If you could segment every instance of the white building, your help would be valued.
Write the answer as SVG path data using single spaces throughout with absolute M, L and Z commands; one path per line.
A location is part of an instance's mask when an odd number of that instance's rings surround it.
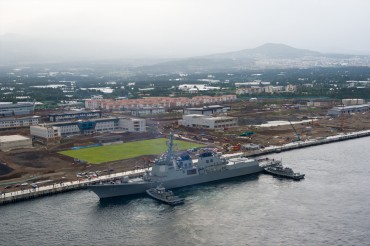
M 0 129 L 10 129 L 14 128 L 27 127 L 33 125 L 38 125 L 39 123 L 40 116 L 29 116 L 31 117 L 13 118 L 0 118 Z
M 65 121 L 69 121 L 75 119 L 84 119 L 97 118 L 101 118 L 102 114 L 100 110 L 93 110 L 89 111 L 74 111 L 58 113 L 52 113 L 48 115 L 49 119 L 49 121 L 56 122 Z
M 165 108 L 163 107 L 156 107 L 158 108 L 150 107 L 145 107 L 143 108 L 135 109 L 131 109 L 131 114 L 135 116 L 138 116 L 151 115 L 165 113 Z
M 92 94 L 91 99 L 103 100 L 103 95 L 93 95 Z
M 285 92 L 295 92 L 297 89 L 296 85 L 288 84 L 289 85 L 285 86 Z
M 47 144 L 51 142 L 59 142 L 61 138 L 61 128 L 53 126 L 31 126 L 30 129 L 30 134 L 34 139 L 34 140 Z
M 27 148 L 32 148 L 32 140 L 29 138 L 19 135 L 10 135 L 8 136 L 0 136 L 0 150 L 3 151 L 9 151 L 14 149 Z
M 32 136 L 37 138 L 42 139 L 49 141 L 60 136 L 64 137 L 70 135 L 76 135 L 83 134 L 87 135 L 92 134 L 99 132 L 109 132 L 117 130 L 122 130 L 130 132 L 146 132 L 146 123 L 145 119 L 121 118 L 113 117 L 115 118 L 105 118 L 86 120 L 85 121 L 81 120 L 72 122 L 59 122 L 44 124 L 37 127 L 32 127 L 30 128 Z
M 129 132 L 145 132 L 146 130 L 146 123 L 145 119 L 141 119 L 125 118 L 120 118 L 118 123 L 118 127 L 123 130 L 125 130 Z
M 203 84 L 183 84 L 178 86 L 178 89 L 183 91 L 187 91 L 191 93 L 197 92 L 200 91 L 216 90 L 220 90 L 221 89 L 220 87 L 210 86 Z
M 59 127 L 51 126 L 47 127 L 41 126 L 31 126 L 30 129 L 30 134 L 33 136 L 38 136 L 46 139 L 59 137 L 61 136 L 61 132 Z
M 365 104 L 365 100 L 363 99 L 342 99 L 342 104 L 346 106 L 357 105 Z
M 196 114 L 193 114 L 189 115 L 183 115 L 183 119 L 178 121 L 179 125 L 183 125 L 184 126 L 202 128 L 213 129 L 226 128 L 235 127 L 238 125 L 237 122 L 237 118 L 233 117 L 226 116 L 214 117 L 203 115 Z
M 226 113 L 226 112 L 231 110 L 231 107 L 229 106 L 211 105 L 210 106 L 206 106 L 199 108 L 185 108 L 182 112 L 186 115 L 192 114 L 211 115 L 217 113 Z

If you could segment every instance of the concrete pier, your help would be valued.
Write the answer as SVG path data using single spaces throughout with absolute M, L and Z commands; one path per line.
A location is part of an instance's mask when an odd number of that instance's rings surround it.
M 102 181 L 107 181 L 112 180 L 126 176 L 132 177 L 144 175 L 145 169 L 138 169 L 138 170 L 116 173 L 107 175 L 103 175 L 98 177 L 84 180 L 71 181 L 49 184 L 51 185 L 40 186 L 36 188 L 32 188 L 15 191 L 4 193 L 0 195 L 0 205 L 10 203 L 27 200 L 40 197 L 66 192 L 74 190 L 83 189 L 89 184 Z
M 36 188 L 26 189 L 0 194 L 0 205 L 19 201 L 28 200 L 34 198 L 51 195 L 64 192 L 80 189 L 84 189 L 89 184 L 102 181 L 108 181 L 127 176 L 131 177 L 140 176 L 145 172 L 145 169 L 138 169 L 138 170 L 123 172 L 100 176 L 98 177 L 89 179 L 56 183 L 50 185 L 42 186 Z M 224 155 L 224 157 L 229 158 L 237 157 L 241 156 L 252 157 L 287 151 L 295 149 L 325 144 L 357 138 L 370 136 L 370 130 L 363 131 L 343 134 L 323 138 L 304 141 L 298 141 L 280 146 L 270 146 L 260 150 L 248 153 L 244 153 L 242 152 Z M 193 160 L 195 164 L 198 160 Z

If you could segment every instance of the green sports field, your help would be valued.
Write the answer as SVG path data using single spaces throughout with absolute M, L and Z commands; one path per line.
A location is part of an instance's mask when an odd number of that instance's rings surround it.
M 155 139 L 132 142 L 125 143 L 121 144 L 111 145 L 74 150 L 71 150 L 59 152 L 61 154 L 82 160 L 92 164 L 98 164 L 113 161 L 127 159 L 145 155 L 158 155 L 164 153 L 167 149 L 166 143 L 167 139 L 163 138 Z M 183 141 L 175 140 L 174 143 L 174 151 L 184 150 L 195 147 L 203 147 L 204 145 Z

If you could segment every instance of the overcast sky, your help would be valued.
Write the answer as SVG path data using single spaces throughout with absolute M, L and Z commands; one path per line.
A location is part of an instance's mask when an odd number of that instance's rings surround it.
M 120 47 L 132 56 L 184 57 L 232 51 L 256 47 L 265 43 L 283 43 L 298 48 L 302 48 L 325 52 L 358 53 L 370 54 L 370 0 L 364 0 L 0 0 L 0 35 L 10 33 L 19 34 L 48 39 L 72 40 L 79 44 L 85 43 L 105 45 L 112 47 Z

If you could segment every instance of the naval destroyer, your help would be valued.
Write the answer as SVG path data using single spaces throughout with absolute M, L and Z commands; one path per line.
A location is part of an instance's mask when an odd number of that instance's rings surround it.
M 258 160 L 242 157 L 226 159 L 218 153 L 212 152 L 206 152 L 199 154 L 198 160 L 194 160 L 187 154 L 176 157 L 173 153 L 173 134 L 169 134 L 169 138 L 167 143 L 168 147 L 168 151 L 159 158 L 155 160 L 151 170 L 144 173 L 143 177 L 130 179 L 124 176 L 121 180 L 107 183 L 93 184 L 88 186 L 100 199 L 114 197 L 144 193 L 149 189 L 155 187 L 159 184 L 163 184 L 166 188 L 170 189 L 220 180 L 240 176 L 262 172 L 264 167 L 278 164 L 276 160 L 270 160 L 266 158 Z

